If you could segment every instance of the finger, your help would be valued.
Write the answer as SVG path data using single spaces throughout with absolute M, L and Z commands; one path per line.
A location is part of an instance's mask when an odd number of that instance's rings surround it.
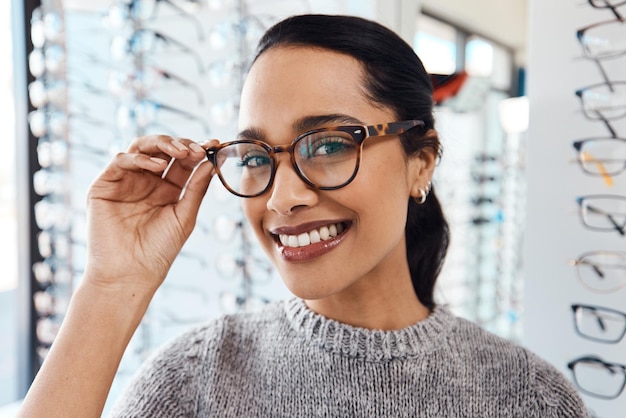
M 206 151 L 198 144 L 188 139 L 178 138 L 174 145 L 179 147 L 180 143 L 188 148 L 188 155 L 184 158 L 178 158 L 172 159 L 166 170 L 163 174 L 163 178 L 167 181 L 178 186 L 182 189 L 188 181 L 193 172 L 198 165 L 199 161 L 206 159 Z
M 127 151 L 129 153 L 142 153 L 166 159 L 173 158 L 182 159 L 188 157 L 200 161 L 203 157 L 202 153 L 195 146 L 192 151 L 187 144 L 194 141 L 172 137 L 165 135 L 150 135 L 137 138 L 132 142 Z
M 187 184 L 184 195 L 177 205 L 177 212 L 183 225 L 191 231 L 194 227 L 200 206 L 215 173 L 215 169 L 209 161 L 204 161 L 200 163 Z
M 132 153 L 119 153 L 114 158 L 110 164 L 104 170 L 100 177 L 109 181 L 117 181 L 122 179 L 129 171 L 133 171 L 137 172 L 142 171 L 148 171 L 160 175 L 165 169 L 167 167 L 168 161 L 162 158 L 150 156 L 151 155 Z

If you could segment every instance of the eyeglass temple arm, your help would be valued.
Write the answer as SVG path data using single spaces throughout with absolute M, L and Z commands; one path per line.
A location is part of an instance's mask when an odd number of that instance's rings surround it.
M 202 28 L 202 24 L 200 20 L 194 15 L 185 10 L 181 7 L 171 0 L 157 0 L 156 3 L 157 7 L 160 2 L 167 3 L 171 7 L 185 17 L 186 17 L 193 21 L 198 31 L 199 40 L 204 41 L 204 34 Z
M 376 136 L 395 135 L 404 133 L 414 128 L 419 127 L 423 128 L 426 124 L 420 120 L 409 120 L 411 121 L 391 122 L 391 123 L 368 126 L 366 127 L 368 136 Z
M 602 0 L 602 4 L 603 2 L 605 4 L 604 8 L 609 8 L 618 20 L 623 20 L 623 18 L 619 12 L 617 10 L 616 6 L 613 6 L 610 2 L 606 0 Z M 589 4 L 593 7 L 603 7 L 601 6 L 595 6 L 594 1 L 592 0 L 588 0 Z
M 154 102 L 150 102 L 159 109 L 162 109 L 182 116 L 188 119 L 194 120 L 203 126 L 205 133 L 209 133 L 210 129 L 208 125 L 204 120 L 197 116 L 172 106 L 167 105 L 162 103 Z
M 199 104 L 204 104 L 204 96 L 202 92 L 198 86 L 194 84 L 179 76 L 172 73 L 156 67 L 152 68 L 165 78 L 169 80 L 173 80 L 177 82 L 181 85 L 186 87 L 194 91 L 197 95 Z
M 204 74 L 205 71 L 203 62 L 200 56 L 192 49 L 185 44 L 171 37 L 156 31 L 148 29 L 139 29 L 144 30 L 152 32 L 154 36 L 161 40 L 165 43 L 170 43 L 176 45 L 181 51 L 191 54 L 197 62 L 199 73 Z
M 626 224 L 621 226 L 617 223 L 615 219 L 611 214 L 604 211 L 600 209 L 590 205 L 588 205 L 587 208 L 590 211 L 597 214 L 604 215 L 608 218 L 611 223 L 618 232 L 620 235 L 624 236 L 625 234 L 624 228 L 626 227 Z

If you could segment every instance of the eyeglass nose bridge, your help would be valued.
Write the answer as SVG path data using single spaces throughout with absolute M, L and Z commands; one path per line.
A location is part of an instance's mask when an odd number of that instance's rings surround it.
M 265 190 L 269 190 L 273 185 L 278 168 L 278 163 L 277 154 L 285 152 L 289 154 L 289 158 L 292 168 L 301 180 L 310 187 L 316 189 L 320 188 L 310 180 L 307 177 L 298 165 L 296 161 L 294 150 L 298 141 L 295 141 L 288 145 L 267 146 L 267 150 L 271 158 L 272 164 L 272 169 L 269 182 Z

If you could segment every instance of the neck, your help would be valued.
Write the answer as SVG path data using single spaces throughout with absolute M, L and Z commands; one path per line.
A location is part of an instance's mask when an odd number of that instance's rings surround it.
M 430 310 L 420 302 L 415 293 L 410 278 L 407 274 L 403 280 L 376 280 L 377 286 L 363 285 L 345 290 L 337 294 L 322 299 L 305 301 L 310 309 L 328 318 L 350 325 L 369 329 L 386 330 L 395 330 L 407 327 L 427 318 Z

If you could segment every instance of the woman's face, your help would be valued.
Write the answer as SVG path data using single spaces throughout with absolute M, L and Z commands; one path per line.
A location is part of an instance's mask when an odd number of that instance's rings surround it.
M 319 299 L 343 292 L 372 289 L 385 283 L 386 278 L 408 275 L 404 234 L 408 199 L 428 182 L 433 168 L 421 158 L 407 159 L 397 136 L 367 139 L 364 144 L 359 172 L 350 184 L 338 190 L 322 191 L 311 188 L 298 177 L 291 164 L 288 153 L 279 153 L 273 186 L 261 196 L 242 200 L 244 211 L 260 242 L 292 293 L 304 299 Z M 352 57 L 325 50 L 300 47 L 278 47 L 263 53 L 252 67 L 243 89 L 239 121 L 240 137 L 265 141 L 272 146 L 288 144 L 303 131 L 329 126 L 363 124 L 371 125 L 395 121 L 396 117 L 391 110 L 372 103 L 366 98 L 362 65 Z M 327 121 L 319 122 L 324 116 L 329 116 Z

